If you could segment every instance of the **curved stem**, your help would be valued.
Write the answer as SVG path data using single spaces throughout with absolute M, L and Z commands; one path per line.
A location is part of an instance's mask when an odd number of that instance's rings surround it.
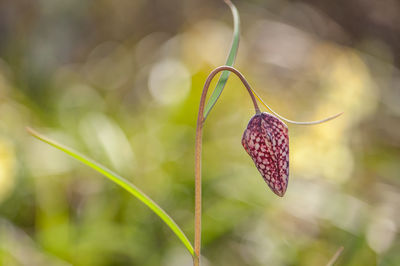
M 257 104 L 257 102 L 253 94 L 250 86 L 244 77 L 239 71 L 232 67 L 226 66 L 220 66 L 213 70 L 208 76 L 203 89 L 200 101 L 198 116 L 197 121 L 196 133 L 195 150 L 195 235 L 194 248 L 196 256 L 193 257 L 194 263 L 195 266 L 200 265 L 200 259 L 201 237 L 201 206 L 202 202 L 201 197 L 201 164 L 202 142 L 202 132 L 203 126 L 205 119 L 203 118 L 204 108 L 206 97 L 210 84 L 212 80 L 218 72 L 222 71 L 227 70 L 232 72 L 238 76 L 245 86 L 252 100 L 256 113 L 260 113 L 260 110 Z
M 193 257 L 194 265 L 196 266 L 200 265 L 201 234 L 201 209 L 202 203 L 201 188 L 202 190 L 201 181 L 201 164 L 202 142 L 203 127 L 205 120 L 203 116 L 206 97 L 210 84 L 212 80 L 218 72 L 226 70 L 231 72 L 237 75 L 247 90 L 252 100 L 257 115 L 261 112 L 257 104 L 256 98 L 267 108 L 274 114 L 283 120 L 290 123 L 302 125 L 310 125 L 322 123 L 334 119 L 343 113 L 340 113 L 319 121 L 303 122 L 299 122 L 286 119 L 275 112 L 266 104 L 262 100 L 251 87 L 243 75 L 239 71 L 232 67 L 228 66 L 220 66 L 213 70 L 208 76 L 203 89 L 200 101 L 196 130 L 195 151 L 195 232 L 194 251 L 196 256 Z
M 233 67 L 229 66 L 219 66 L 212 71 L 207 78 L 207 79 L 203 88 L 203 90 L 200 103 L 199 112 L 200 113 L 204 112 L 204 106 L 209 86 L 212 80 L 215 76 L 217 74 L 222 71 L 229 71 L 233 73 L 238 76 L 247 90 L 252 100 L 255 110 L 256 113 L 260 113 L 260 110 L 258 106 L 254 91 L 253 90 L 249 84 L 244 76 L 238 70 Z M 198 123 L 201 119 L 203 123 L 205 119 L 205 118 L 198 117 Z
M 211 77 L 210 83 L 212 79 L 218 72 L 225 70 L 235 73 L 238 76 L 249 93 L 252 99 L 253 103 L 255 107 L 256 113 L 260 112 L 255 99 L 256 99 L 266 107 L 269 111 L 282 120 L 283 120 L 289 123 L 299 125 L 314 125 L 324 123 L 334 119 L 338 117 L 344 113 L 342 112 L 341 112 L 323 119 L 314 121 L 296 121 L 288 119 L 282 116 L 276 112 L 268 105 L 263 101 L 261 97 L 257 94 L 255 90 L 251 88 L 251 87 L 245 78 L 239 71 L 232 67 L 228 66 L 220 66 L 215 69 L 210 73 L 209 77 Z M 207 117 L 204 117 L 203 123 L 204 122 Z

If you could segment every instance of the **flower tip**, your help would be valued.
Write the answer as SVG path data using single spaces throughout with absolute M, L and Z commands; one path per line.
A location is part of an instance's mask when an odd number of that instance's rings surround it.
M 281 191 L 276 191 L 274 190 L 273 192 L 280 197 L 283 197 L 285 195 L 286 189 L 285 189 Z

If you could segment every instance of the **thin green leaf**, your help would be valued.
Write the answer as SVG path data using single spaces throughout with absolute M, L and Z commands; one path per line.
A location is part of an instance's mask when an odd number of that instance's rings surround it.
M 191 244 L 185 234 L 170 216 L 158 205 L 148 196 L 139 189 L 134 185 L 122 177 L 98 163 L 75 151 L 73 149 L 58 143 L 38 133 L 30 128 L 27 128 L 27 130 L 31 135 L 40 140 L 62 151 L 92 168 L 98 172 L 102 174 L 115 183 L 123 188 L 134 196 L 142 202 L 152 210 L 156 214 L 160 217 L 182 242 L 192 256 L 195 256 L 194 250 Z
M 230 51 L 226 63 L 227 66 L 233 66 L 235 60 L 239 45 L 240 29 L 240 21 L 239 14 L 235 6 L 228 0 L 224 0 L 229 6 L 231 10 L 233 17 L 234 25 L 233 38 Z M 228 71 L 223 71 L 214 90 L 207 103 L 205 107 L 203 116 L 205 120 L 213 107 L 220 96 L 228 79 L 230 72 Z

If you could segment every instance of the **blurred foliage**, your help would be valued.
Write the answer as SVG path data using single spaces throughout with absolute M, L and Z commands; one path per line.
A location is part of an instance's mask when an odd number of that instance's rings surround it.
M 190 265 L 191 257 L 171 232 L 153 213 L 123 190 L 58 151 L 39 142 L 26 134 L 24 127 L 30 125 L 52 137 L 79 150 L 128 178 L 161 205 L 193 240 L 193 176 L 194 134 L 200 91 L 209 71 L 225 62 L 232 36 L 231 13 L 221 1 L 99 1 L 22 0 L 0 2 L 0 265 Z M 203 231 L 204 265 L 325 265 L 341 245 L 345 248 L 336 265 L 396 265 L 400 263 L 399 215 L 400 197 L 400 85 L 398 32 L 400 5 L 395 1 L 380 1 L 370 5 L 363 1 L 348 1 L 342 6 L 331 1 L 253 1 L 235 1 L 241 16 L 242 35 L 236 66 L 245 74 L 254 88 L 272 108 L 288 118 L 301 121 L 319 119 L 340 111 L 346 112 L 340 118 L 320 126 L 304 127 L 290 125 L 291 165 L 289 187 L 284 199 L 271 193 L 241 146 L 241 134 L 253 113 L 251 103 L 237 78 L 231 76 L 222 97 L 207 119 L 204 138 L 203 185 L 204 204 Z

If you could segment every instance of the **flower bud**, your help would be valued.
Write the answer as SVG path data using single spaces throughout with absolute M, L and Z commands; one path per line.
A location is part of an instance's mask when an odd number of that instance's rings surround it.
M 242 145 L 253 160 L 257 168 L 265 181 L 275 194 L 282 197 L 285 193 L 288 185 L 289 169 L 289 145 L 288 128 L 281 120 L 274 116 L 265 112 L 257 114 L 250 120 L 242 138 Z

